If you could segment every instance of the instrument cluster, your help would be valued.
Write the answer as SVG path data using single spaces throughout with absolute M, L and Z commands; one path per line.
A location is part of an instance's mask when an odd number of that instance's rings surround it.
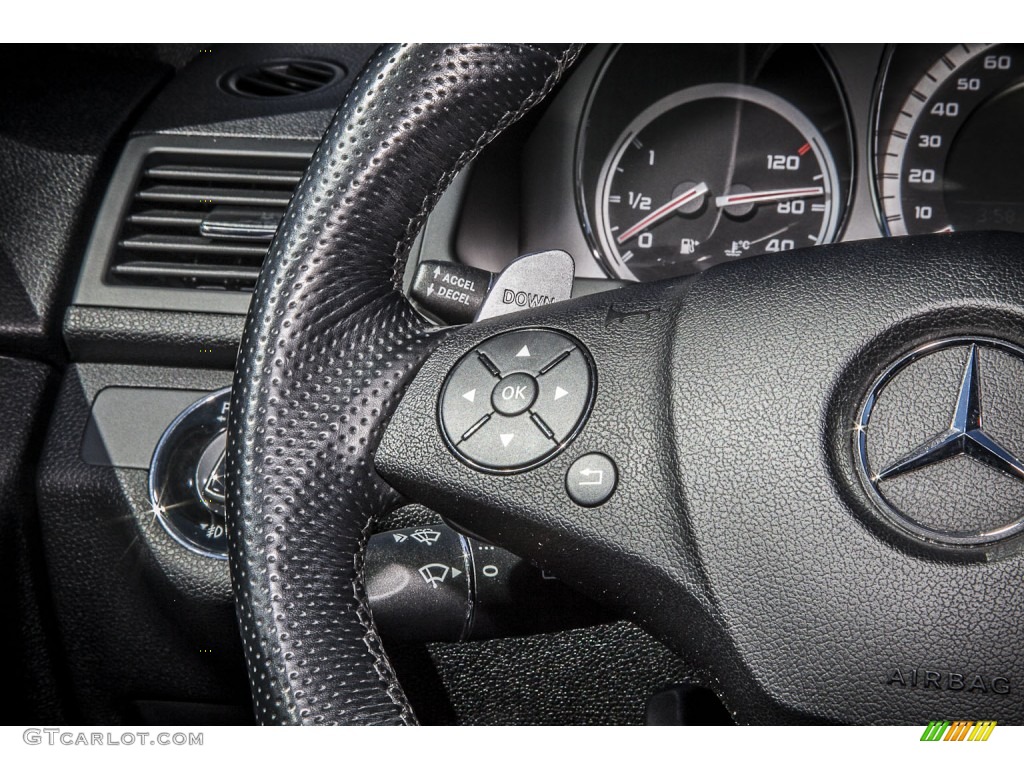
M 999 44 L 961 44 L 929 46 L 898 46 L 891 49 L 884 67 L 877 114 L 876 167 L 884 233 L 898 235 L 990 229 L 1024 231 L 1024 145 L 1019 138 L 1024 122 L 1024 46 Z
M 844 99 L 829 64 L 816 46 L 680 46 L 648 48 L 619 47 L 609 52 L 584 109 L 577 143 L 579 212 L 597 257 L 612 277 L 641 281 L 692 274 L 724 261 L 834 241 L 840 229 L 852 177 L 852 148 Z
M 798 44 L 606 46 L 592 50 L 532 135 L 526 155 L 520 252 L 561 246 L 577 257 L 578 275 L 644 281 L 696 274 L 722 262 L 852 239 L 981 229 L 1024 230 L 1024 144 L 1019 138 L 1024 122 L 1024 48 L 1006 44 L 916 44 L 860 47 Z

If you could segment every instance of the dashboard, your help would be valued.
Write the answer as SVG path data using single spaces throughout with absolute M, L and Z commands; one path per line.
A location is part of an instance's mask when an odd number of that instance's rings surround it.
M 37 67 L 0 118 L 0 174 L 5 204 L 0 219 L 0 375 L 15 401 L 8 410 L 25 457 L 21 483 L 36 526 L 7 563 L 27 562 L 42 594 L 37 620 L 16 609 L 34 646 L 17 694 L 38 708 L 29 718 L 107 723 L 252 722 L 249 691 L 227 565 L 220 480 L 226 399 L 251 293 L 270 242 L 321 135 L 376 46 L 369 45 L 249 45 L 89 51 Z M 691 277 L 730 261 L 849 241 L 976 229 L 1024 231 L 1024 143 L 1024 51 L 1016 44 L 702 44 L 587 47 L 553 95 L 496 139 L 448 186 L 412 247 L 404 285 L 411 292 L 419 264 L 429 259 L 498 274 L 523 254 L 561 249 L 575 261 L 574 294 L 610 290 L 632 282 Z M 439 642 L 395 660 L 411 678 L 425 666 L 421 688 L 443 684 L 437 722 L 644 722 L 644 702 L 664 685 L 692 677 L 692 669 L 638 627 L 622 622 L 526 638 L 490 638 L 480 643 Z M 406 538 L 441 519 L 422 508 L 387 522 Z M 516 658 L 527 650 L 539 665 L 524 676 Z M 153 458 L 160 444 L 174 448 L 162 464 Z
M 458 225 L 451 234 L 456 260 L 496 272 L 519 254 L 556 247 L 573 254 L 579 277 L 624 281 L 646 281 L 697 274 L 714 265 L 746 257 L 864 238 L 983 229 L 1021 229 L 1024 194 L 1015 172 L 1024 160 L 1014 129 L 1024 118 L 1021 54 L 1017 46 L 993 44 L 841 45 L 716 45 L 598 46 L 589 53 L 525 140 L 520 158 L 507 139 L 476 165 Z M 521 190 L 506 189 L 513 165 L 521 169 Z M 496 226 L 512 210 L 521 211 L 518 221 Z

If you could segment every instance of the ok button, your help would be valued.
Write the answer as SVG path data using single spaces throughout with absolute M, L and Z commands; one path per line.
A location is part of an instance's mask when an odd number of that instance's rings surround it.
M 531 375 L 524 373 L 515 373 L 502 378 L 493 389 L 491 399 L 494 409 L 501 414 L 508 416 L 516 416 L 528 410 L 533 404 L 537 396 L 538 386 L 536 381 Z

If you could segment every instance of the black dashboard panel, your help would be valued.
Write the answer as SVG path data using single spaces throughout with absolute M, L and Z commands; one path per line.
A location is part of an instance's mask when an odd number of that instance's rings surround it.
M 718 219 L 733 226 L 733 235 L 719 231 L 717 255 L 695 269 L 762 248 L 785 249 L 829 240 L 848 241 L 885 235 L 885 190 L 875 192 L 884 175 L 878 165 L 895 108 L 907 98 L 922 62 L 944 46 L 821 45 L 593 46 L 549 103 L 497 140 L 452 185 L 435 210 L 415 247 L 408 277 L 419 258 L 453 260 L 497 272 L 519 254 L 559 247 L 575 257 L 577 277 L 597 281 L 577 284 L 580 291 L 604 290 L 635 277 L 610 250 L 599 210 L 597 185 L 624 128 L 649 105 L 695 88 L 751 87 L 781 101 L 785 114 L 805 117 L 835 168 L 828 199 L 762 199 L 748 221 L 742 207 L 720 208 Z M 205 49 L 169 82 L 133 127 L 133 141 L 110 185 L 66 324 L 66 339 L 80 359 L 113 360 L 125 352 L 133 362 L 157 362 L 170 346 L 175 360 L 201 366 L 226 363 L 231 352 L 203 357 L 175 341 L 173 314 L 182 309 L 197 313 L 186 325 L 201 329 L 210 317 L 209 337 L 218 349 L 236 335 L 221 318 L 244 313 L 249 295 L 244 291 L 131 290 L 111 282 L 106 271 L 129 194 L 145 146 L 255 152 L 306 146 L 324 128 L 340 96 L 374 46 L 224 47 Z M 247 62 L 301 55 L 337 61 L 344 77 L 321 92 L 271 101 L 225 94 L 221 79 Z M 109 318 L 130 309 L 141 334 L 161 345 L 131 345 L 131 334 L 103 333 Z M 785 207 L 805 211 L 796 218 L 831 217 L 824 227 L 814 220 L 793 230 L 757 220 Z M 693 148 L 690 163 L 708 160 L 721 168 L 735 162 L 702 144 Z M 659 207 L 651 195 L 638 195 L 636 215 Z M 729 191 L 708 189 L 705 208 L 713 208 Z M 677 211 L 631 241 L 649 240 Z M 128 343 L 111 356 L 106 347 L 107 337 Z M 682 229 L 681 249 L 702 239 Z M 699 114 L 680 117 L 688 126 L 699 121 Z M 707 257 L 695 250 L 688 266 Z M 611 196 L 628 200 L 630 189 L 624 189 Z M 658 268 L 647 277 L 670 274 Z M 826 206 L 828 214 L 811 211 Z
M 0 571 L 4 584 L 0 597 L 0 610 L 13 627 L 2 634 L 0 649 L 6 659 L 16 660 L 9 673 L 5 700 L 19 703 L 24 709 L 18 722 L 60 722 L 65 714 L 59 677 L 60 651 L 53 635 L 49 606 L 47 576 L 43 567 L 34 488 L 34 458 L 38 455 L 40 434 L 45 430 L 46 412 L 45 404 L 51 396 L 55 375 L 49 367 L 39 362 L 0 356 L 0 389 L 4 394 L 5 407 L 0 415 L 0 429 L 4 435 L 5 449 L 0 456 Z
M 39 635 L 39 670 L 63 654 L 53 680 L 38 672 L 43 710 L 71 720 L 123 724 L 197 715 L 244 722 L 248 695 L 225 564 L 184 550 L 155 522 L 146 488 L 148 456 L 135 456 L 122 466 L 99 466 L 82 458 L 82 442 L 97 395 L 112 386 L 205 392 L 229 384 L 250 294 L 238 285 L 146 288 L 110 280 L 109 270 L 148 149 L 251 155 L 310 150 L 375 47 L 371 45 L 243 46 L 61 51 L 57 61 L 88 61 L 91 67 L 36 69 L 39 78 L 5 85 L 0 95 L 17 108 L 0 111 L 0 352 L 47 363 L 4 362 L 3 372 L 27 370 L 21 401 L 35 436 L 18 441 L 26 458 L 16 466 L 25 499 L 38 517 L 10 562 L 25 562 L 24 593 L 50 592 L 31 631 Z M 833 225 L 827 238 L 847 242 L 886 235 L 884 175 L 912 170 L 886 171 L 883 159 L 897 119 L 914 86 L 950 46 L 824 45 L 816 46 L 657 46 L 632 50 L 590 46 L 553 97 L 493 143 L 451 184 L 415 243 L 407 278 L 421 259 L 457 261 L 496 272 L 524 253 L 562 248 L 576 259 L 577 293 L 614 289 L 632 277 L 603 252 L 596 207 L 602 172 L 609 173 L 630 123 L 651 105 L 688 89 L 721 84 L 750 87 L 772 94 L 806 119 L 833 160 Z M 494 686 L 468 681 L 467 664 L 478 664 L 485 680 L 521 670 L 502 654 L 526 645 L 570 648 L 575 663 L 586 657 L 591 634 L 466 647 L 435 646 L 430 651 L 442 679 L 461 690 L 452 697 L 460 722 L 500 722 L 505 702 Z M 322 91 L 260 100 L 225 92 L 223 77 L 251 64 L 313 57 L 336 63 L 343 75 Z M 603 640 L 593 659 L 604 668 L 636 668 L 637 649 L 647 647 L 631 629 L 611 632 L 629 639 L 623 656 Z M 689 675 L 684 664 L 658 657 L 645 689 Z M 573 703 L 596 723 L 605 693 L 584 684 L 586 699 Z M 551 721 L 550 698 L 533 689 L 524 695 Z M 944 166 L 937 166 L 926 193 L 941 197 Z M 637 219 L 657 211 L 657 200 L 638 202 Z M 734 193 L 709 187 L 705 202 Z M 759 155 L 802 156 L 796 152 L 757 149 Z M 643 715 L 633 706 L 621 721 L 636 722 Z M 73 127 L 66 120 L 69 109 L 84 115 Z M 65 78 L 55 98 L 52 88 L 58 72 Z M 1016 75 L 999 86 L 1016 93 Z M 743 239 L 754 240 L 779 228 L 771 227 Z M 630 189 L 607 192 L 628 200 Z M 544 674 L 558 679 L 554 661 Z M 51 49 L 32 56 L 55 58 Z M 1004 124 L 1008 137 L 1020 131 Z
M 0 350 L 54 359 L 60 356 L 59 327 L 61 309 L 75 276 L 84 243 L 118 145 L 137 111 L 174 69 L 145 46 L 105 48 L 7 45 L 0 48 L 0 66 L 19 75 L 5 78 L 0 86 Z
M 472 166 L 458 176 L 442 198 L 413 250 L 407 281 L 420 258 L 451 260 L 497 272 L 520 254 L 559 247 L 575 257 L 579 291 L 607 290 L 636 277 L 609 253 L 607 234 L 600 232 L 603 214 L 596 209 L 598 182 L 626 126 L 653 103 L 698 89 L 749 88 L 775 99 L 785 113 L 778 126 L 804 117 L 831 160 L 833 188 L 823 197 L 759 200 L 756 212 L 720 206 L 719 219 L 734 228 L 718 227 L 716 255 L 695 269 L 755 252 L 813 245 L 813 241 L 849 241 L 886 235 L 876 156 L 895 105 L 906 99 L 920 64 L 944 46 L 825 45 L 597 46 L 588 49 L 550 102 L 493 143 Z M 337 83 L 321 93 L 265 102 L 224 94 L 218 79 L 247 59 L 281 55 L 289 49 L 230 46 L 200 55 L 173 79 L 140 119 L 105 202 L 65 328 L 69 344 L 87 356 L 80 359 L 117 360 L 104 349 L 102 311 L 134 309 L 133 319 L 148 338 L 173 345 L 172 315 L 146 312 L 186 310 L 197 312 L 188 325 L 202 327 L 208 315 L 217 332 L 209 334 L 222 347 L 223 316 L 244 313 L 249 294 L 236 291 L 127 290 L 106 278 L 109 257 L 141 154 L 145 146 L 254 152 L 301 148 L 325 126 L 336 100 Z M 373 46 L 295 48 L 297 54 L 322 56 L 340 62 L 350 83 Z M 735 161 L 702 143 L 692 149 L 691 160 L 722 168 Z M 174 360 L 207 367 L 213 359 L 193 354 L 187 345 L 175 347 Z M 136 362 L 158 362 L 157 347 L 142 345 L 129 353 Z M 822 225 L 817 219 L 790 229 L 782 210 L 790 205 L 801 222 L 820 215 L 832 220 Z M 795 152 L 768 152 L 756 147 L 747 158 L 773 155 L 808 163 Z M 729 190 L 708 189 L 705 208 L 717 206 Z M 635 214 L 659 207 L 646 192 Z M 648 239 L 672 214 L 632 240 Z M 778 194 L 786 173 L 774 173 L 780 184 L 761 179 Z M 683 230 L 682 247 L 702 239 Z M 683 122 L 699 125 L 699 114 L 686 114 Z M 803 185 L 818 185 L 809 172 L 801 176 Z M 688 266 L 707 257 L 695 250 Z M 671 274 L 658 268 L 644 279 Z M 611 195 L 628 200 L 629 188 Z M 184 109 L 188 91 L 197 95 Z M 769 214 L 784 218 L 771 226 Z
M 160 390 L 208 391 L 230 383 L 230 372 L 180 368 L 90 364 L 72 366 L 66 371 L 50 424 L 38 477 L 40 526 L 72 698 L 68 703 L 72 722 L 103 723 L 144 723 L 146 702 L 177 704 L 185 716 L 191 703 L 216 706 L 230 722 L 248 719 L 247 688 L 240 641 L 235 628 L 226 564 L 197 556 L 178 545 L 157 522 L 146 489 L 148 470 L 126 466 L 104 466 L 82 450 L 92 409 L 100 393 L 111 387 L 138 387 Z
M 206 46 L 162 90 L 133 128 L 133 135 L 170 134 L 318 140 L 353 82 L 377 46 L 373 44 L 225 44 Z M 263 64 L 304 59 L 322 60 L 337 65 L 341 71 L 339 77 L 321 89 L 274 98 L 258 98 L 228 92 L 224 86 L 225 78 L 239 70 Z

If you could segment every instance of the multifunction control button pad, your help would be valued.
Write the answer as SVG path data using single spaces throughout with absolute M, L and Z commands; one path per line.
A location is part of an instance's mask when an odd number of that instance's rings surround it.
M 530 329 L 507 332 L 493 337 L 477 346 L 460 360 L 448 375 L 439 400 L 439 419 L 442 432 L 449 447 L 460 459 L 477 468 L 494 472 L 520 471 L 537 465 L 548 459 L 568 443 L 580 429 L 589 411 L 594 391 L 594 369 L 589 353 L 577 340 L 563 333 L 546 329 Z

